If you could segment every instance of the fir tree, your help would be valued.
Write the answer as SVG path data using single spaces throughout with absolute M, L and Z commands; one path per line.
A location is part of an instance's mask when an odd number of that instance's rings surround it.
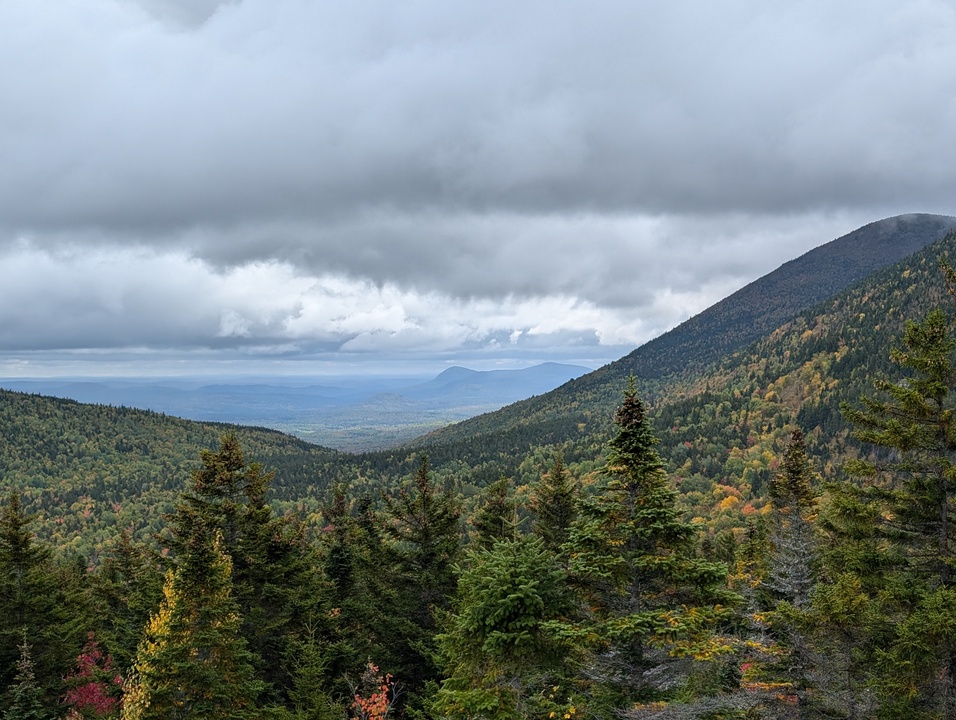
M 12 687 L 8 691 L 6 697 L 6 706 L 2 716 L 2 720 L 52 720 L 53 714 L 45 709 L 44 704 L 43 692 L 36 680 L 31 655 L 30 646 L 25 638 L 19 647 L 20 653 L 16 666 L 16 673 Z
M 817 544 L 812 518 L 815 500 L 814 486 L 814 474 L 809 461 L 802 432 L 798 428 L 792 434 L 778 471 L 769 484 L 768 497 L 772 506 L 771 555 L 767 584 L 789 603 L 798 608 L 806 606 L 815 580 L 813 564 L 815 559 Z
M 499 540 L 490 547 L 477 547 L 468 553 L 466 568 L 460 577 L 453 611 L 439 640 L 446 678 L 435 700 L 434 708 L 439 716 L 484 718 L 500 720 L 542 716 L 562 710 L 555 686 L 561 684 L 572 654 L 568 645 L 557 638 L 549 624 L 565 615 L 569 608 L 569 595 L 564 573 L 539 538 L 522 536 L 514 539 Z
M 474 532 L 472 540 L 483 547 L 491 547 L 497 540 L 514 538 L 517 532 L 517 504 L 513 494 L 513 484 L 511 480 L 503 477 L 487 486 L 482 493 L 479 506 L 470 521 Z
M 669 485 L 643 405 L 636 394 L 633 377 L 615 417 L 618 432 L 611 442 L 604 470 L 605 483 L 595 497 L 584 500 L 566 546 L 571 576 L 584 600 L 584 620 L 569 625 L 569 637 L 591 646 L 590 675 L 598 680 L 598 687 L 612 691 L 612 703 L 661 698 L 663 689 L 681 683 L 668 669 L 674 658 L 711 658 L 723 648 L 713 635 L 716 625 L 727 616 L 737 597 L 727 590 L 727 570 L 723 564 L 704 561 L 695 556 L 693 529 L 683 522 L 675 504 L 676 493 Z
M 231 560 L 233 593 L 242 619 L 241 632 L 254 656 L 253 661 L 259 677 L 266 681 L 265 689 L 268 701 L 284 703 L 294 682 L 288 664 L 290 644 L 303 629 L 306 619 L 322 612 L 316 604 L 321 598 L 315 560 L 301 528 L 284 519 L 275 518 L 266 496 L 274 476 L 257 463 L 248 463 L 235 435 L 225 435 L 217 451 L 203 451 L 201 467 L 192 474 L 190 487 L 182 496 L 171 519 L 173 538 L 171 545 L 177 556 L 187 552 L 196 528 L 215 528 L 221 536 L 222 548 Z
M 261 690 L 261 683 L 255 680 L 251 655 L 240 633 L 241 619 L 232 591 L 231 560 L 216 529 L 196 527 L 187 551 L 175 570 L 168 572 L 159 611 L 151 618 L 139 650 L 123 704 L 123 720 L 186 720 L 194 718 L 239 720 L 257 718 L 255 700 Z
M 92 578 L 92 591 L 97 603 L 101 619 L 101 630 L 97 633 L 124 674 L 132 666 L 143 630 L 150 618 L 156 611 L 162 596 L 164 574 L 158 554 L 134 543 L 128 531 L 122 530 L 114 546 L 106 554 L 97 573 Z
M 73 599 L 63 591 L 63 578 L 58 576 L 49 548 L 37 542 L 28 528 L 29 518 L 23 509 L 19 494 L 13 491 L 0 511 L 0 688 L 10 686 L 16 673 L 24 635 L 31 640 L 31 662 L 48 707 L 53 707 L 58 701 L 62 692 L 62 679 L 69 670 L 72 659 L 82 643 L 81 626 L 84 616 Z
M 438 679 L 438 671 L 433 659 L 437 613 L 448 608 L 456 586 L 454 565 L 460 549 L 461 539 L 459 504 L 448 490 L 440 490 L 432 479 L 426 458 L 422 458 L 419 468 L 411 484 L 402 488 L 395 497 L 386 497 L 388 522 L 385 529 L 392 542 L 391 551 L 397 576 L 400 598 L 396 612 L 401 613 L 409 624 L 407 634 L 392 641 L 399 646 L 402 657 L 401 665 L 393 674 L 413 694 L 421 693 L 427 681 Z
M 952 357 L 956 347 L 947 316 L 941 309 L 934 309 L 920 322 L 908 322 L 901 347 L 892 350 L 891 358 L 901 371 L 900 381 L 877 380 L 878 397 L 863 397 L 861 407 L 843 406 L 845 416 L 854 426 L 854 436 L 876 448 L 871 455 L 846 464 L 857 480 L 832 487 L 823 524 L 832 540 L 826 551 L 829 586 L 856 587 L 856 603 L 870 610 L 858 613 L 854 631 L 861 637 L 860 648 L 870 648 L 867 682 L 881 691 L 882 717 L 917 717 L 924 713 L 949 718 L 956 717 L 956 595 L 956 529 L 953 522 L 956 505 L 956 405 L 953 392 L 956 372 Z M 826 598 L 828 586 L 819 592 Z
M 577 485 L 571 477 L 564 463 L 563 454 L 558 452 L 549 470 L 534 484 L 531 506 L 535 516 L 531 531 L 542 539 L 547 548 L 556 554 L 560 553 L 562 545 L 567 541 L 569 531 L 576 517 Z

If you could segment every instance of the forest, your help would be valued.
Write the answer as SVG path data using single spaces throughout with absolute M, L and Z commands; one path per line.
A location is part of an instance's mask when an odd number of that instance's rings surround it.
M 798 314 L 765 337 L 710 365 L 706 374 L 680 371 L 650 382 L 632 373 L 613 377 L 616 399 L 605 418 L 579 396 L 565 415 L 527 428 L 539 438 L 517 459 L 482 433 L 358 457 L 335 453 L 267 430 L 193 423 L 148 413 L 4 392 L 0 397 L 0 451 L 6 494 L 0 501 L 0 720 L 106 718 L 444 719 L 581 718 L 609 719 L 956 718 L 956 585 L 952 512 L 956 497 L 956 273 L 945 259 L 956 244 L 953 236 Z M 550 394 L 541 403 L 570 402 L 567 390 Z
M 559 451 L 525 494 L 507 476 L 488 484 L 465 512 L 461 493 L 433 475 L 425 455 L 401 486 L 377 495 L 340 482 L 331 488 L 314 534 L 291 514 L 278 515 L 268 501 L 276 477 L 246 455 L 238 436 L 228 432 L 202 458 L 150 543 L 124 533 L 104 544 L 96 563 L 36 538 L 19 493 L 10 491 L 0 513 L 0 686 L 5 687 L 2 718 L 535 718 L 956 718 L 956 593 L 952 513 L 956 496 L 955 339 L 951 314 L 938 307 L 906 325 L 891 358 L 898 379 L 875 379 L 870 392 L 841 408 L 855 438 L 873 450 L 846 461 L 843 473 L 825 483 L 800 427 L 791 427 L 786 448 L 763 481 L 766 502 L 738 529 L 688 522 L 633 377 L 623 389 L 601 466 L 584 478 L 570 472 Z M 943 262 L 946 286 L 956 298 L 956 272 Z M 720 504 L 736 505 L 730 492 Z

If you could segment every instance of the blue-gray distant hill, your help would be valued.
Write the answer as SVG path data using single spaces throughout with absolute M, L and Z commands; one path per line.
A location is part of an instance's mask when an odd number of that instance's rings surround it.
M 461 367 L 451 367 L 429 381 L 389 378 L 335 378 L 316 383 L 276 378 L 242 382 L 225 380 L 215 383 L 184 380 L 109 379 L 87 380 L 0 380 L 0 388 L 66 398 L 85 403 L 144 409 L 190 420 L 231 423 L 277 429 L 326 447 L 353 452 L 380 449 L 400 444 L 429 431 L 548 391 L 591 370 L 587 367 L 555 363 L 546 363 L 519 370 L 474 371 Z

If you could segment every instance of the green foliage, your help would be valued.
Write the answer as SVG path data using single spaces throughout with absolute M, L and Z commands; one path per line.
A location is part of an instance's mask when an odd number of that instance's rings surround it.
M 598 685 L 611 688 L 623 698 L 650 700 L 656 698 L 663 689 L 648 671 L 659 668 L 656 676 L 663 682 L 664 667 L 677 657 L 709 659 L 720 653 L 723 645 L 713 634 L 719 623 L 729 617 L 736 596 L 728 591 L 726 566 L 695 557 L 692 528 L 683 522 L 675 505 L 675 491 L 669 486 L 645 412 L 631 381 L 615 419 L 619 433 L 612 439 L 604 474 L 607 481 L 597 494 L 584 500 L 566 546 L 571 577 L 584 601 L 582 620 L 567 622 L 564 635 L 590 649 L 591 676 L 600 678 Z
M 568 537 L 569 530 L 577 516 L 576 506 L 578 494 L 578 487 L 565 466 L 562 453 L 558 452 L 550 468 L 533 486 L 531 508 L 535 516 L 532 526 L 532 533 L 541 538 L 546 548 L 554 554 L 559 554 Z
M 18 494 L 12 492 L 0 511 L 0 690 L 13 684 L 25 636 L 30 642 L 30 662 L 47 707 L 54 706 L 62 691 L 62 679 L 66 674 L 84 635 L 83 627 L 88 619 L 82 609 L 83 595 L 73 585 L 73 578 L 67 568 L 59 567 L 53 562 L 51 549 L 37 542 L 28 528 L 30 518 L 25 514 Z
M 952 338 L 949 320 L 940 309 L 931 310 L 920 323 L 908 322 L 901 347 L 891 353 L 902 377 L 899 381 L 877 380 L 881 398 L 863 397 L 862 407 L 843 406 L 846 416 L 855 426 L 854 434 L 863 442 L 877 446 L 872 459 L 851 460 L 847 467 L 859 480 L 832 486 L 824 526 L 840 550 L 827 553 L 831 573 L 843 586 L 858 586 L 858 603 L 877 609 L 849 620 L 857 635 L 869 636 L 862 646 L 872 648 L 872 666 L 863 679 L 881 692 L 883 717 L 918 716 L 923 712 L 949 717 L 956 712 L 956 693 L 952 679 L 956 670 L 956 635 L 948 619 L 955 608 L 953 584 L 954 546 L 953 512 L 956 501 L 956 420 L 954 416 L 956 380 L 956 341 Z M 875 618 L 875 622 L 863 625 L 865 618 Z
M 460 506 L 449 489 L 439 489 L 431 476 L 427 459 L 423 457 L 413 481 L 400 489 L 396 495 L 387 498 L 385 533 L 391 541 L 390 553 L 394 558 L 395 580 L 393 584 L 399 589 L 396 610 L 409 624 L 407 633 L 390 641 L 399 647 L 402 659 L 394 674 L 404 683 L 411 694 L 421 693 L 427 682 L 437 680 L 439 676 L 434 659 L 434 638 L 437 631 L 436 615 L 448 607 L 456 585 L 455 565 L 461 546 Z
M 518 531 L 517 505 L 514 495 L 513 483 L 507 478 L 501 478 L 486 487 L 481 496 L 481 501 L 477 510 L 471 518 L 472 540 L 483 547 L 491 547 L 498 540 L 514 538 Z
M 159 611 L 151 618 L 137 656 L 132 677 L 124 699 L 123 720 L 171 720 L 197 718 L 238 720 L 257 717 L 255 701 L 262 688 L 255 679 L 252 663 L 253 658 L 240 634 L 241 619 L 232 591 L 232 563 L 224 548 L 219 532 L 205 526 L 196 526 L 186 554 L 181 559 L 175 571 L 169 571 L 163 590 L 164 596 Z
M 555 688 L 570 666 L 573 649 L 555 636 L 548 623 L 563 617 L 571 607 L 571 598 L 564 574 L 540 538 L 522 537 L 498 540 L 489 547 L 479 547 L 470 551 L 459 581 L 453 609 L 438 640 L 445 678 L 432 707 L 439 717 L 515 719 L 545 715 L 560 708 Z
M 192 475 L 189 489 L 182 495 L 171 518 L 172 537 L 170 545 L 180 558 L 188 557 L 198 533 L 218 532 L 225 552 L 231 560 L 233 591 L 242 620 L 241 633 L 252 652 L 257 675 L 264 680 L 270 701 L 284 702 L 293 683 L 292 675 L 287 665 L 289 644 L 304 627 L 305 618 L 319 614 L 319 579 L 315 572 L 315 558 L 299 529 L 288 520 L 276 518 L 265 498 L 274 477 L 257 463 L 247 463 L 235 434 L 222 437 L 218 451 L 202 451 L 202 465 Z
M 52 714 L 44 709 L 43 692 L 36 680 L 29 643 L 24 639 L 20 647 L 20 656 L 17 662 L 16 671 L 13 684 L 9 689 L 4 698 L 6 707 L 2 715 L 2 720 L 51 720 Z

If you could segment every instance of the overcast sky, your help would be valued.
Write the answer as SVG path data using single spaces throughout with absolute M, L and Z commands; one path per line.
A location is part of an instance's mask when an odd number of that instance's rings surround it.
M 956 7 L 951 1 L 893 0 L 563 2 L 559 0 L 513 2 L 250 0 L 4 0 L 0 8 L 0 377 L 69 373 L 320 372 L 453 363 L 479 368 L 518 366 L 550 358 L 596 366 L 617 358 L 795 256 L 873 220 L 905 212 L 956 213 Z

